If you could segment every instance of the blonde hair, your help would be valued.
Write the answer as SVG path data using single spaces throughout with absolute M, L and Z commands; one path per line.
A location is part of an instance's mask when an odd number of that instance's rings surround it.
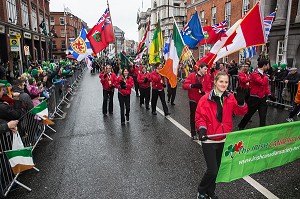
M 218 72 L 214 78 L 214 80 L 215 82 L 219 80 L 220 76 L 227 76 L 229 78 L 228 74 L 226 73 L 227 72 L 222 71 Z

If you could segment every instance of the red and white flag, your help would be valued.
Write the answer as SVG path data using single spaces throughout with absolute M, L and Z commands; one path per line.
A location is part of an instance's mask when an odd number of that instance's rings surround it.
M 146 30 L 143 37 L 138 46 L 137 50 L 137 54 L 138 54 L 142 52 L 144 48 L 148 48 L 149 49 L 151 41 L 150 40 L 150 21 L 149 19 Z
M 254 46 L 265 45 L 266 41 L 264 30 L 263 15 L 263 10 L 258 1 L 253 8 L 241 19 L 240 19 L 222 36 L 220 40 L 217 41 L 208 54 L 198 61 L 197 64 L 198 65 L 203 62 L 207 63 L 209 65 L 219 60 L 219 59 L 241 50 L 250 46 Z

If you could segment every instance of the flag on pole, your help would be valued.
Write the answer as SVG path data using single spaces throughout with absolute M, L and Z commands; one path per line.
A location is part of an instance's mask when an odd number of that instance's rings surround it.
M 253 8 L 241 19 L 238 20 L 225 34 L 221 39 L 217 41 L 210 51 L 210 52 L 197 62 L 197 66 L 198 65 L 203 62 L 204 62 L 210 65 L 220 59 L 233 53 L 250 46 L 255 46 L 262 45 L 266 43 L 262 14 L 263 11 L 260 6 L 260 2 L 257 2 Z
M 204 38 L 199 42 L 199 45 L 211 44 L 215 44 L 224 34 L 227 30 L 227 26 L 228 22 L 227 20 L 224 21 L 219 23 L 212 26 L 207 26 L 203 27 Z
M 30 110 L 31 113 L 38 116 L 43 119 L 43 123 L 46 124 L 54 124 L 54 122 L 53 121 L 48 119 L 48 107 L 46 101 L 44 101 L 39 104 L 40 105 L 35 106 L 32 110 Z
M 56 38 L 58 38 L 58 36 L 55 30 L 54 26 L 52 26 L 52 28 L 50 32 L 51 35 L 49 36 Z
M 188 23 L 185 25 L 181 33 L 184 43 L 190 47 L 191 48 L 195 48 L 198 43 L 204 38 L 204 36 L 200 22 L 198 15 L 198 14 L 197 10 L 192 16 Z
M 152 40 L 152 42 L 150 46 L 149 57 L 149 63 L 152 64 L 158 63 L 161 62 L 160 57 L 160 52 L 163 46 L 163 38 L 161 29 L 160 25 L 160 21 L 158 20 L 157 26 L 155 30 L 154 29 L 154 34 Z
M 89 69 L 92 70 L 92 63 L 94 58 L 90 55 L 88 55 L 85 59 L 86 64 Z
M 39 26 L 42 30 L 43 34 L 47 36 L 48 35 L 47 32 L 45 21 L 43 20 Z
M 30 169 L 34 167 L 34 165 L 32 155 L 32 147 L 25 147 L 25 148 L 14 150 L 5 151 L 5 153 L 8 159 L 14 174 L 16 175 L 17 174 Z
M 264 24 L 265 32 L 266 40 L 267 40 L 270 33 L 270 32 L 272 25 L 273 22 L 276 16 L 276 12 L 277 11 L 271 13 L 271 14 L 264 18 Z
M 144 53 L 146 53 L 148 50 L 147 46 L 145 49 L 144 47 L 144 50 L 135 57 L 134 62 L 140 62 L 142 60 Z
M 141 53 L 143 50 L 143 49 L 147 47 L 149 50 L 150 44 L 150 21 L 149 19 L 146 30 L 141 41 L 138 45 L 137 52 L 137 54 Z
M 104 49 L 109 45 L 109 43 L 114 41 L 114 34 L 112 25 L 111 20 L 109 8 L 107 8 L 100 18 L 96 24 L 90 31 L 87 35 L 87 37 L 91 44 L 94 53 L 98 53 Z
M 110 51 L 109 52 L 107 56 L 109 59 L 113 59 L 111 58 L 115 57 L 115 48 L 114 48 Z
M 173 28 L 172 37 L 170 41 L 169 56 L 164 66 L 160 71 L 159 69 L 159 74 L 168 78 L 169 81 L 172 88 L 175 88 L 177 85 L 177 75 L 179 62 L 184 48 L 184 44 L 183 40 L 179 31 L 176 23 L 174 19 Z
M 163 52 L 164 56 L 164 59 L 167 60 L 169 56 L 170 42 L 170 41 L 172 37 L 172 33 L 171 33 L 165 43 Z
M 268 40 L 268 36 L 269 36 L 273 21 L 274 21 L 276 14 L 276 12 L 272 12 L 272 13 L 264 18 L 264 26 L 266 41 Z M 254 46 L 247 48 L 243 50 L 244 58 L 250 58 L 256 55 L 257 50 L 258 49 Z
M 243 51 L 243 57 L 245 58 L 249 58 L 254 57 L 257 53 L 257 47 L 256 46 L 253 46 L 249 47 L 245 49 L 243 49 L 242 53 Z
M 80 34 L 70 45 L 69 50 L 70 52 L 74 57 L 76 59 L 79 61 L 83 60 L 85 57 L 93 53 L 89 40 L 87 38 L 87 32 L 85 27 L 83 25 Z

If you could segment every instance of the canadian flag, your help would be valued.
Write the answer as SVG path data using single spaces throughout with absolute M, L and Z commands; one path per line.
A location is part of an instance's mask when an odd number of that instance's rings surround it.
M 263 14 L 263 10 L 258 1 L 253 8 L 241 19 L 240 19 L 222 36 L 220 40 L 217 41 L 210 51 L 210 52 L 197 62 L 198 67 L 203 61 L 209 65 L 219 60 L 219 59 L 229 55 L 242 49 L 246 48 L 250 46 L 257 46 L 265 44 L 266 40 L 264 31 Z

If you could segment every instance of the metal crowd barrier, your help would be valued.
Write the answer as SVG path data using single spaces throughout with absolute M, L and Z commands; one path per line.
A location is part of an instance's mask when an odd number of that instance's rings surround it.
M 10 131 L 0 135 L 0 198 L 7 196 L 12 187 L 17 184 L 31 192 L 31 189 L 17 180 L 17 179 L 20 174 L 15 175 L 12 170 L 9 161 L 3 151 L 12 150 L 12 141 L 13 137 Z M 54 85 L 49 88 L 49 97 L 46 102 L 47 102 L 49 115 L 49 119 L 54 119 L 55 116 L 62 117 L 63 112 L 60 108 L 62 101 L 67 99 L 68 94 L 73 94 L 74 90 L 78 85 L 80 79 L 81 79 L 86 67 L 77 69 L 73 75 L 73 76 L 68 78 L 67 81 L 62 84 Z M 48 125 L 44 125 L 42 119 L 28 111 L 27 113 L 22 116 L 19 120 L 18 127 L 18 131 L 25 147 L 32 146 L 33 151 L 42 138 L 44 136 L 51 140 L 53 140 L 50 136 L 45 133 L 46 127 L 55 132 L 56 132 L 53 128 Z M 33 168 L 37 171 L 40 171 L 35 167 Z

